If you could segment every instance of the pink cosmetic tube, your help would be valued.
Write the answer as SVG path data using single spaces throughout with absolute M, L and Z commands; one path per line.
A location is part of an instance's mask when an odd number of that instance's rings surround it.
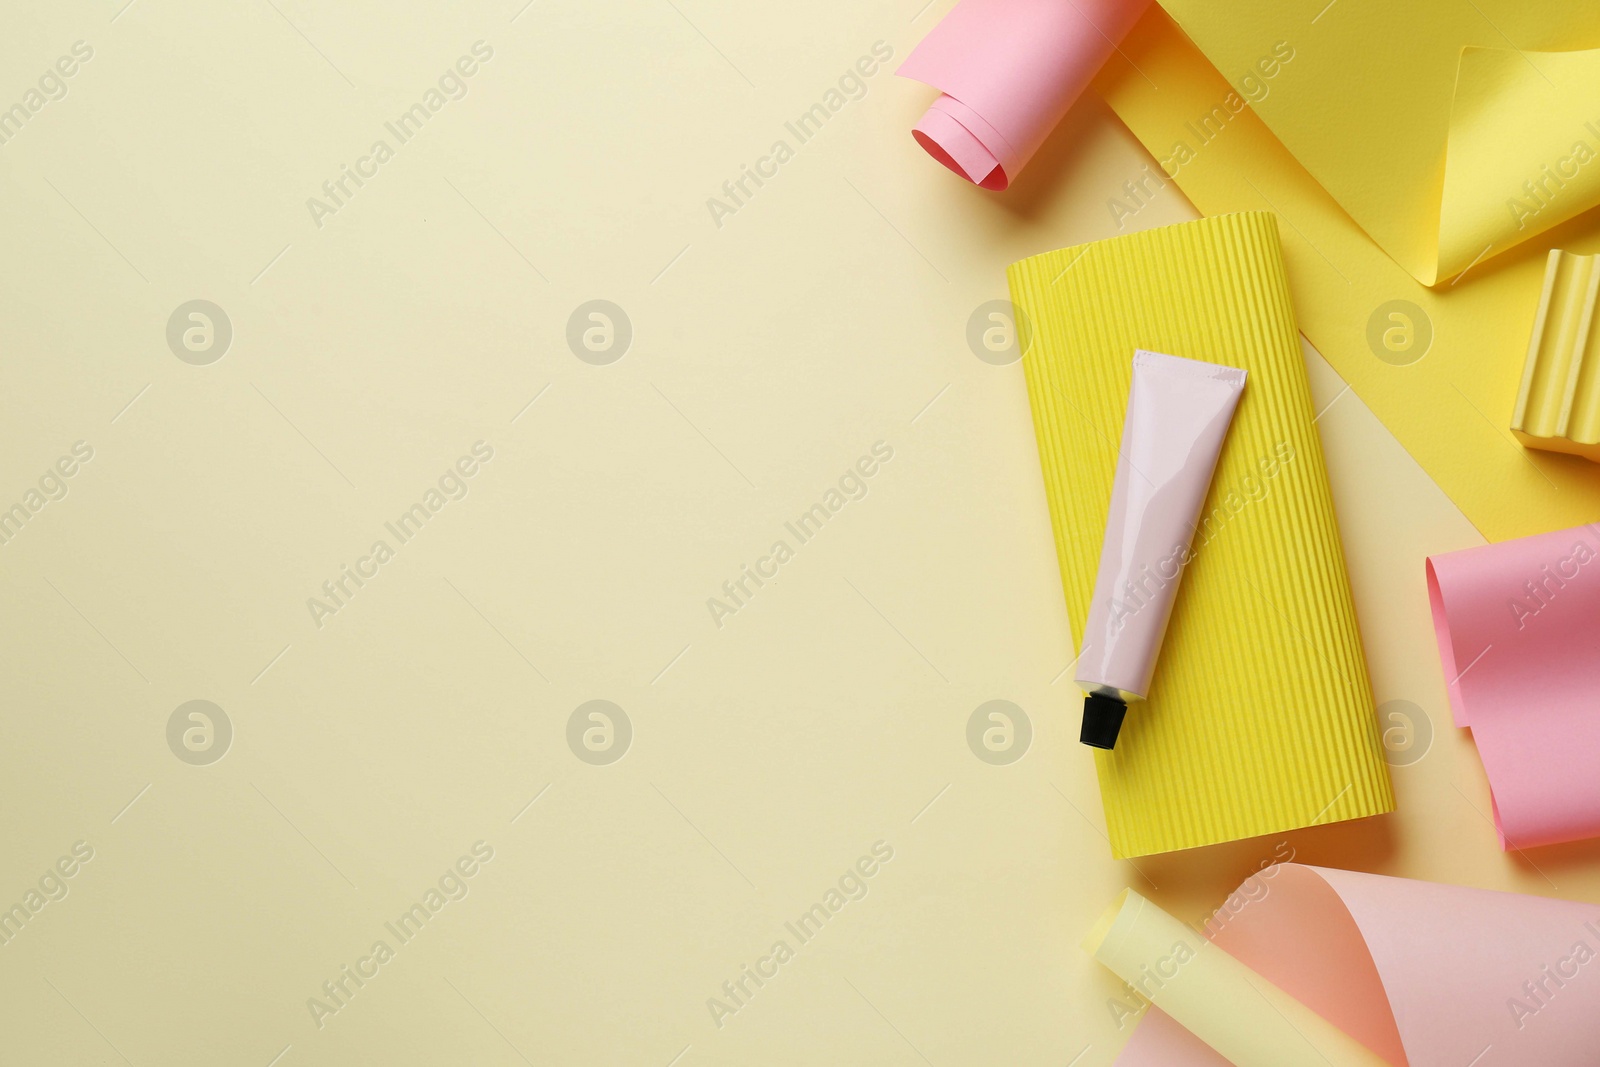
M 1246 379 L 1245 370 L 1141 350 L 1133 356 L 1132 381 L 1095 588 L 1083 634 L 1076 683 L 1086 694 L 1080 742 L 1102 749 L 1113 749 L 1129 703 L 1146 699 L 1184 566 L 1191 560 L 1191 540 Z

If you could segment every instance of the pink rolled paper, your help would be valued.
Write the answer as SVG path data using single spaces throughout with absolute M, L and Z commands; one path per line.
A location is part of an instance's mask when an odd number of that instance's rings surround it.
M 1251 875 L 1203 928 L 1213 943 L 1396 1067 L 1591 1067 L 1600 1061 L 1600 910 L 1596 905 L 1288 863 Z M 1116 1067 L 1225 1067 L 1229 1063 L 1164 1012 L 1151 1007 L 1116 1061 Z
M 914 138 L 940 163 L 985 189 L 1004 190 L 1019 173 L 1146 8 L 1150 0 L 963 0 L 919 44 L 896 73 L 932 86 L 942 93 L 912 130 Z
M 1600 836 L 1600 530 L 1596 524 L 1430 557 L 1426 568 L 1433 618 L 1454 724 L 1471 730 L 1490 785 L 1495 826 L 1503 848 L 1521 848 Z

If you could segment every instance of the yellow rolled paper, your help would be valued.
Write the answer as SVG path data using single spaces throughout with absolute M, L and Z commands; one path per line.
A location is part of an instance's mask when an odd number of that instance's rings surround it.
M 1237 1067 L 1388 1067 L 1383 1059 L 1150 901 L 1129 888 L 1112 905 L 1086 937 L 1083 947 L 1097 960 Z

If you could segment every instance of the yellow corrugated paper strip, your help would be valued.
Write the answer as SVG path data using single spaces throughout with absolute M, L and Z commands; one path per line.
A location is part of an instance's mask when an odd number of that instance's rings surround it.
M 1117 858 L 1199 846 L 1391 811 L 1393 800 L 1329 490 L 1273 215 L 1247 212 L 1153 230 L 1024 259 L 1007 270 L 1014 304 L 1032 323 L 1034 339 L 1024 364 L 1070 622 L 1081 640 L 1098 562 L 1136 348 L 1245 368 L 1250 377 L 1222 454 L 1171 619 L 1148 701 L 1131 709 L 1115 751 L 1095 753 L 1108 832 Z
M 1559 250 L 1550 251 L 1544 287 L 1539 303 L 1511 425 L 1512 432 L 1525 446 L 1578 455 L 1600 463 L 1600 356 L 1596 352 L 1595 312 L 1600 299 L 1600 256 L 1578 256 Z

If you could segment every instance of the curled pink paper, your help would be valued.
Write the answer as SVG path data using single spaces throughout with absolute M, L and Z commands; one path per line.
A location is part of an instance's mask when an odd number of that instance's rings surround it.
M 1295 864 L 1279 864 L 1250 877 L 1204 927 L 1214 943 L 1397 1067 L 1593 1067 L 1600 1053 L 1600 906 Z M 1149 1010 L 1116 1062 L 1118 1067 L 1216 1067 L 1225 1062 L 1166 1013 Z
M 913 130 L 913 136 L 940 163 L 985 189 L 1004 190 L 1015 178 L 1149 4 L 1149 0 L 962 0 L 916 48 L 896 73 L 928 84 L 942 92 Z
M 1503 848 L 1520 848 L 1600 836 L 1600 529 L 1584 526 L 1431 557 L 1426 561 L 1429 593 L 1444 675 L 1455 724 L 1471 730 L 1491 788 L 1495 824 Z

